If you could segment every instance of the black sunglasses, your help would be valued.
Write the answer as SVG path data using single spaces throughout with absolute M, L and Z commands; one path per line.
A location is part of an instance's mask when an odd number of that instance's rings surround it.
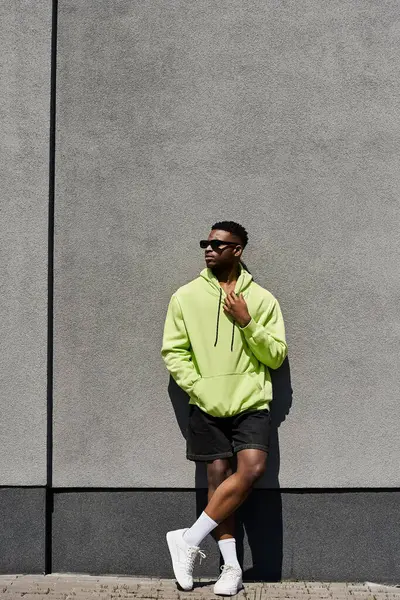
M 222 245 L 229 245 L 240 246 L 240 244 L 235 242 L 224 241 L 222 240 L 214 239 L 212 240 L 201 240 L 200 242 L 200 246 L 202 249 L 206 249 L 210 244 L 213 251 L 217 250 Z

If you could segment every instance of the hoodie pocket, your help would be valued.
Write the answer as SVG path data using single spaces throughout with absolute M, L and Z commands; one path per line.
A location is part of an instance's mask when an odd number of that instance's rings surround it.
M 196 382 L 192 391 L 192 396 L 199 407 L 206 412 L 214 416 L 221 417 L 231 416 L 247 409 L 255 408 L 264 402 L 263 394 L 263 388 L 258 379 L 256 373 L 231 373 L 213 376 L 204 376 Z

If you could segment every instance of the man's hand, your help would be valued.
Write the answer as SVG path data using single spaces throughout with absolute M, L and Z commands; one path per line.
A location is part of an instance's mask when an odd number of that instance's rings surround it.
M 250 321 L 251 317 L 248 311 L 246 302 L 244 299 L 243 294 L 237 295 L 232 291 L 227 295 L 223 306 L 224 310 L 232 316 L 236 321 L 242 327 L 246 326 Z

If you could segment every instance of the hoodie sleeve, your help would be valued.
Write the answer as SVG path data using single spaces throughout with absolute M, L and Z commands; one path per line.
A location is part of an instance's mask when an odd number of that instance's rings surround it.
M 168 308 L 165 321 L 161 354 L 167 368 L 176 382 L 186 393 L 190 393 L 196 381 L 201 378 L 194 366 L 189 348 L 191 347 L 179 302 L 176 296 L 172 295 Z
M 269 368 L 276 369 L 281 366 L 287 354 L 288 350 L 285 338 L 285 330 L 283 318 L 278 301 L 274 299 L 269 309 L 259 318 L 257 322 L 252 317 L 249 323 L 244 327 L 239 327 L 244 334 L 247 342 L 254 355 Z

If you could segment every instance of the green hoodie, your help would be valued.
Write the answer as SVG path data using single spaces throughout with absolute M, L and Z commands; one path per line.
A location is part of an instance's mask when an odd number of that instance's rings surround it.
M 268 291 L 255 282 L 251 274 L 239 262 L 240 272 L 235 288 L 236 295 L 243 294 L 252 320 L 242 329 L 222 307 L 226 294 L 212 270 L 206 267 L 200 272 L 200 276 L 179 288 L 170 299 L 165 321 L 161 354 L 167 368 L 176 382 L 190 397 L 189 403 L 216 417 L 228 417 L 249 409 L 266 409 L 272 399 L 272 387 L 269 368 L 276 369 L 281 365 L 287 354 L 283 317 L 277 299 Z

